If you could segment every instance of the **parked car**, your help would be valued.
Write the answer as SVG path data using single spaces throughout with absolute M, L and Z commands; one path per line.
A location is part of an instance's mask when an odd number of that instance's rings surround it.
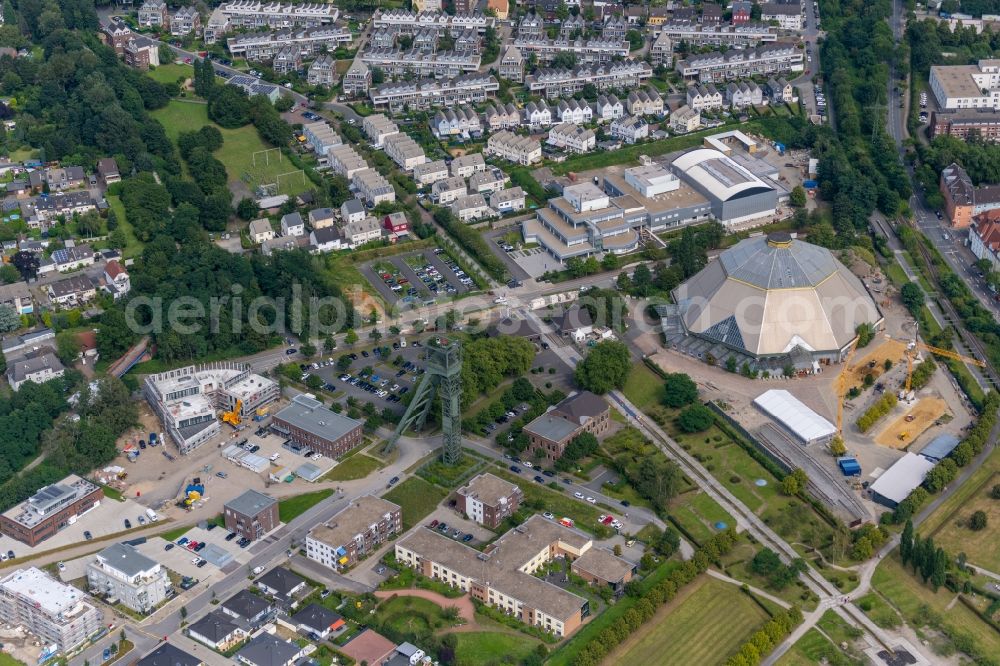
M 164 547 L 164 551 L 168 551 L 173 549 L 176 545 L 171 542 L 168 542 Z
M 84 531 L 83 535 L 84 535 L 85 540 L 91 540 L 93 537 L 90 531 Z
M 227 474 L 227 473 L 223 471 L 220 471 L 216 473 L 217 478 L 226 479 L 228 475 Z
M 237 534 L 234 532 L 230 532 L 225 538 L 226 541 L 231 541 L 237 537 Z
M 124 521 L 124 525 L 125 529 L 131 529 L 132 525 L 129 519 L 125 519 Z

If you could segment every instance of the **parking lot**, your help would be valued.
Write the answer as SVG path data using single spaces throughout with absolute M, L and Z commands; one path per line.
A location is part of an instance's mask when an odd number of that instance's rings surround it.
M 421 524 L 414 527 L 414 529 L 424 529 L 431 528 L 457 541 L 473 546 L 486 542 L 496 537 L 493 532 L 469 519 L 465 518 L 453 508 L 448 507 L 447 503 L 434 510 Z M 442 529 L 442 525 L 446 525 L 446 529 Z
M 457 297 L 472 291 L 475 287 L 474 281 L 439 248 L 381 259 L 362 265 L 361 272 L 390 306 L 409 306 L 414 307 L 435 302 L 440 298 Z
M 89 533 L 90 537 L 96 539 L 107 535 L 124 532 L 147 524 L 145 513 L 146 508 L 134 501 L 127 499 L 121 502 L 104 497 L 100 505 L 85 514 L 81 515 L 75 523 L 66 527 L 33 548 L 6 535 L 0 536 L 0 551 L 6 559 L 8 551 L 13 551 L 16 557 L 23 557 L 27 555 L 56 549 L 80 543 L 88 540 L 85 533 Z M 124 520 L 129 520 L 130 527 L 126 527 Z
M 534 263 L 542 264 L 535 261 L 531 261 L 530 258 L 545 252 L 539 248 L 534 248 L 530 250 L 521 249 L 523 242 L 515 244 L 510 243 L 514 236 L 521 237 L 519 226 L 507 227 L 484 233 L 488 245 L 493 254 L 502 260 L 510 273 L 517 280 L 523 280 L 541 275 L 545 270 L 538 271 Z M 529 259 L 525 264 L 520 263 L 522 259 Z
M 325 383 L 324 388 L 339 397 L 351 396 L 362 402 L 372 402 L 381 408 L 388 407 L 402 414 L 403 407 L 400 401 L 403 395 L 415 388 L 417 380 L 423 371 L 423 348 L 420 342 L 415 340 L 403 348 L 401 340 L 394 340 L 376 348 L 359 350 L 348 354 L 352 359 L 352 365 L 345 371 L 340 371 L 335 363 L 327 363 L 315 369 L 310 366 L 305 372 L 319 376 Z M 346 375 L 348 379 L 340 379 Z
M 308 463 L 318 468 L 321 476 L 335 466 L 334 460 L 316 452 L 308 457 L 304 455 L 305 450 L 298 450 L 290 446 L 285 446 L 286 438 L 270 431 L 264 422 L 255 430 L 246 429 L 239 433 L 237 438 L 232 442 L 252 454 L 267 459 L 270 464 L 266 471 L 274 481 L 289 483 L 293 482 L 295 470 L 303 464 Z M 223 458 L 224 463 L 229 463 L 221 468 L 209 470 L 218 478 L 226 479 L 231 471 L 244 469 L 235 463 Z

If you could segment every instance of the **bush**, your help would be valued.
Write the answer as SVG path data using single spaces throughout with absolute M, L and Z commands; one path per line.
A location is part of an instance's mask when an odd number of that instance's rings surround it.
M 979 510 L 974 512 L 970 518 L 968 525 L 971 530 L 976 531 L 980 531 L 986 528 L 988 520 L 985 511 Z
M 691 433 L 700 432 L 708 429 L 714 422 L 714 414 L 709 408 L 701 404 L 692 404 L 684 409 L 678 417 L 677 424 L 681 431 L 687 433 Z

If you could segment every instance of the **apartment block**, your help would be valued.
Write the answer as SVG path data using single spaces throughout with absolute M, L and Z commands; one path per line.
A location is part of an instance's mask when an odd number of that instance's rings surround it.
M 495 529 L 508 517 L 516 512 L 524 498 L 523 492 L 519 486 L 487 472 L 476 476 L 456 491 L 458 503 L 456 509 L 465 514 L 472 520 L 491 529 Z
M 501 131 L 490 136 L 484 152 L 521 165 L 528 166 L 541 160 L 541 146 L 538 140 L 531 137 L 516 135 L 508 131 Z
M 771 26 L 758 24 L 731 25 L 727 24 L 708 26 L 696 22 L 684 21 L 672 21 L 658 27 L 659 35 L 667 37 L 675 44 L 684 41 L 693 46 L 707 46 L 744 48 L 777 41 L 777 30 Z
M 67 653 L 86 641 L 103 627 L 103 615 L 91 604 L 84 593 L 73 587 L 56 580 L 38 568 L 32 567 L 13 571 L 0 578 L 0 620 L 13 627 L 22 626 L 46 645 L 54 644 L 58 652 Z
M 533 453 L 542 451 L 545 461 L 551 465 L 562 456 L 566 447 L 573 438 L 585 432 L 598 436 L 604 434 L 610 426 L 610 408 L 604 399 L 588 391 L 582 391 L 559 402 L 555 408 L 541 415 L 524 427 L 524 431 L 529 436 L 529 450 Z
M 280 525 L 277 500 L 255 490 L 248 490 L 235 498 L 225 503 L 223 514 L 226 529 L 252 541 L 258 539 Z
M 368 495 L 359 498 L 322 525 L 312 528 L 306 538 L 306 554 L 309 559 L 336 570 L 348 569 L 356 565 L 361 558 L 371 553 L 391 537 L 402 532 L 401 507 L 379 497 Z
M 426 52 L 415 49 L 407 51 L 395 49 L 373 49 L 366 52 L 359 58 L 370 67 L 378 67 L 387 75 L 392 77 L 413 76 L 428 78 L 452 78 L 466 73 L 477 72 L 481 64 L 481 57 L 478 53 L 450 51 Z
M 532 54 L 536 56 L 539 63 L 550 64 L 560 53 L 570 53 L 575 56 L 577 63 L 585 65 L 598 65 L 608 63 L 617 58 L 626 58 L 629 53 L 629 43 L 625 41 L 609 40 L 598 38 L 587 40 L 581 39 L 571 40 L 563 38 L 553 40 L 524 38 L 518 37 L 513 44 L 526 58 Z
M 495 78 L 488 74 L 473 73 L 449 79 L 422 79 L 415 81 L 399 81 L 387 83 L 370 90 L 369 95 L 373 105 L 378 108 L 387 107 L 394 111 L 400 111 L 405 107 L 412 109 L 425 109 L 440 106 L 454 106 L 464 104 L 478 104 L 486 101 L 491 95 L 499 90 L 499 84 Z
M 596 135 L 593 130 L 585 128 L 573 123 L 564 122 L 550 129 L 546 142 L 548 145 L 571 152 L 581 154 L 589 152 L 596 147 Z
M 95 560 L 87 565 L 87 576 L 90 592 L 107 600 L 116 599 L 125 606 L 141 614 L 148 614 L 166 600 L 170 584 L 166 569 L 156 562 L 140 553 L 132 546 L 126 543 L 115 543 L 96 554 Z
M 750 49 L 690 55 L 687 59 L 678 62 L 675 70 L 686 79 L 697 79 L 704 83 L 769 75 L 781 72 L 801 72 L 804 68 L 804 53 L 793 45 L 773 44 Z
M 411 171 L 414 167 L 427 161 L 423 148 L 407 134 L 398 133 L 387 137 L 384 141 L 386 155 L 405 171 Z
M 42 488 L 26 500 L 8 510 L 0 515 L 0 533 L 33 547 L 57 533 L 100 504 L 104 496 L 101 487 L 76 475 L 70 475 L 61 481 Z
M 570 97 L 579 92 L 588 84 L 593 84 L 600 92 L 611 89 L 626 90 L 637 87 L 653 74 L 652 68 L 648 63 L 628 59 L 594 67 L 582 66 L 571 69 L 544 69 L 525 78 L 525 86 L 529 92 L 549 98 Z
M 335 26 L 320 27 L 272 32 L 259 32 L 242 34 L 227 40 L 227 48 L 233 56 L 246 58 L 251 61 L 262 61 L 272 59 L 285 48 L 292 48 L 299 58 L 317 55 L 326 50 L 333 52 L 338 46 L 351 44 L 352 36 L 349 30 Z

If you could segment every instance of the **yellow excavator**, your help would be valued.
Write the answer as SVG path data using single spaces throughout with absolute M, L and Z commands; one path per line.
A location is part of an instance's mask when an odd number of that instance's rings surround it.
M 221 415 L 221 420 L 226 423 L 228 423 L 234 427 L 238 427 L 241 422 L 242 400 L 237 400 L 234 407 L 231 411 L 223 412 Z

